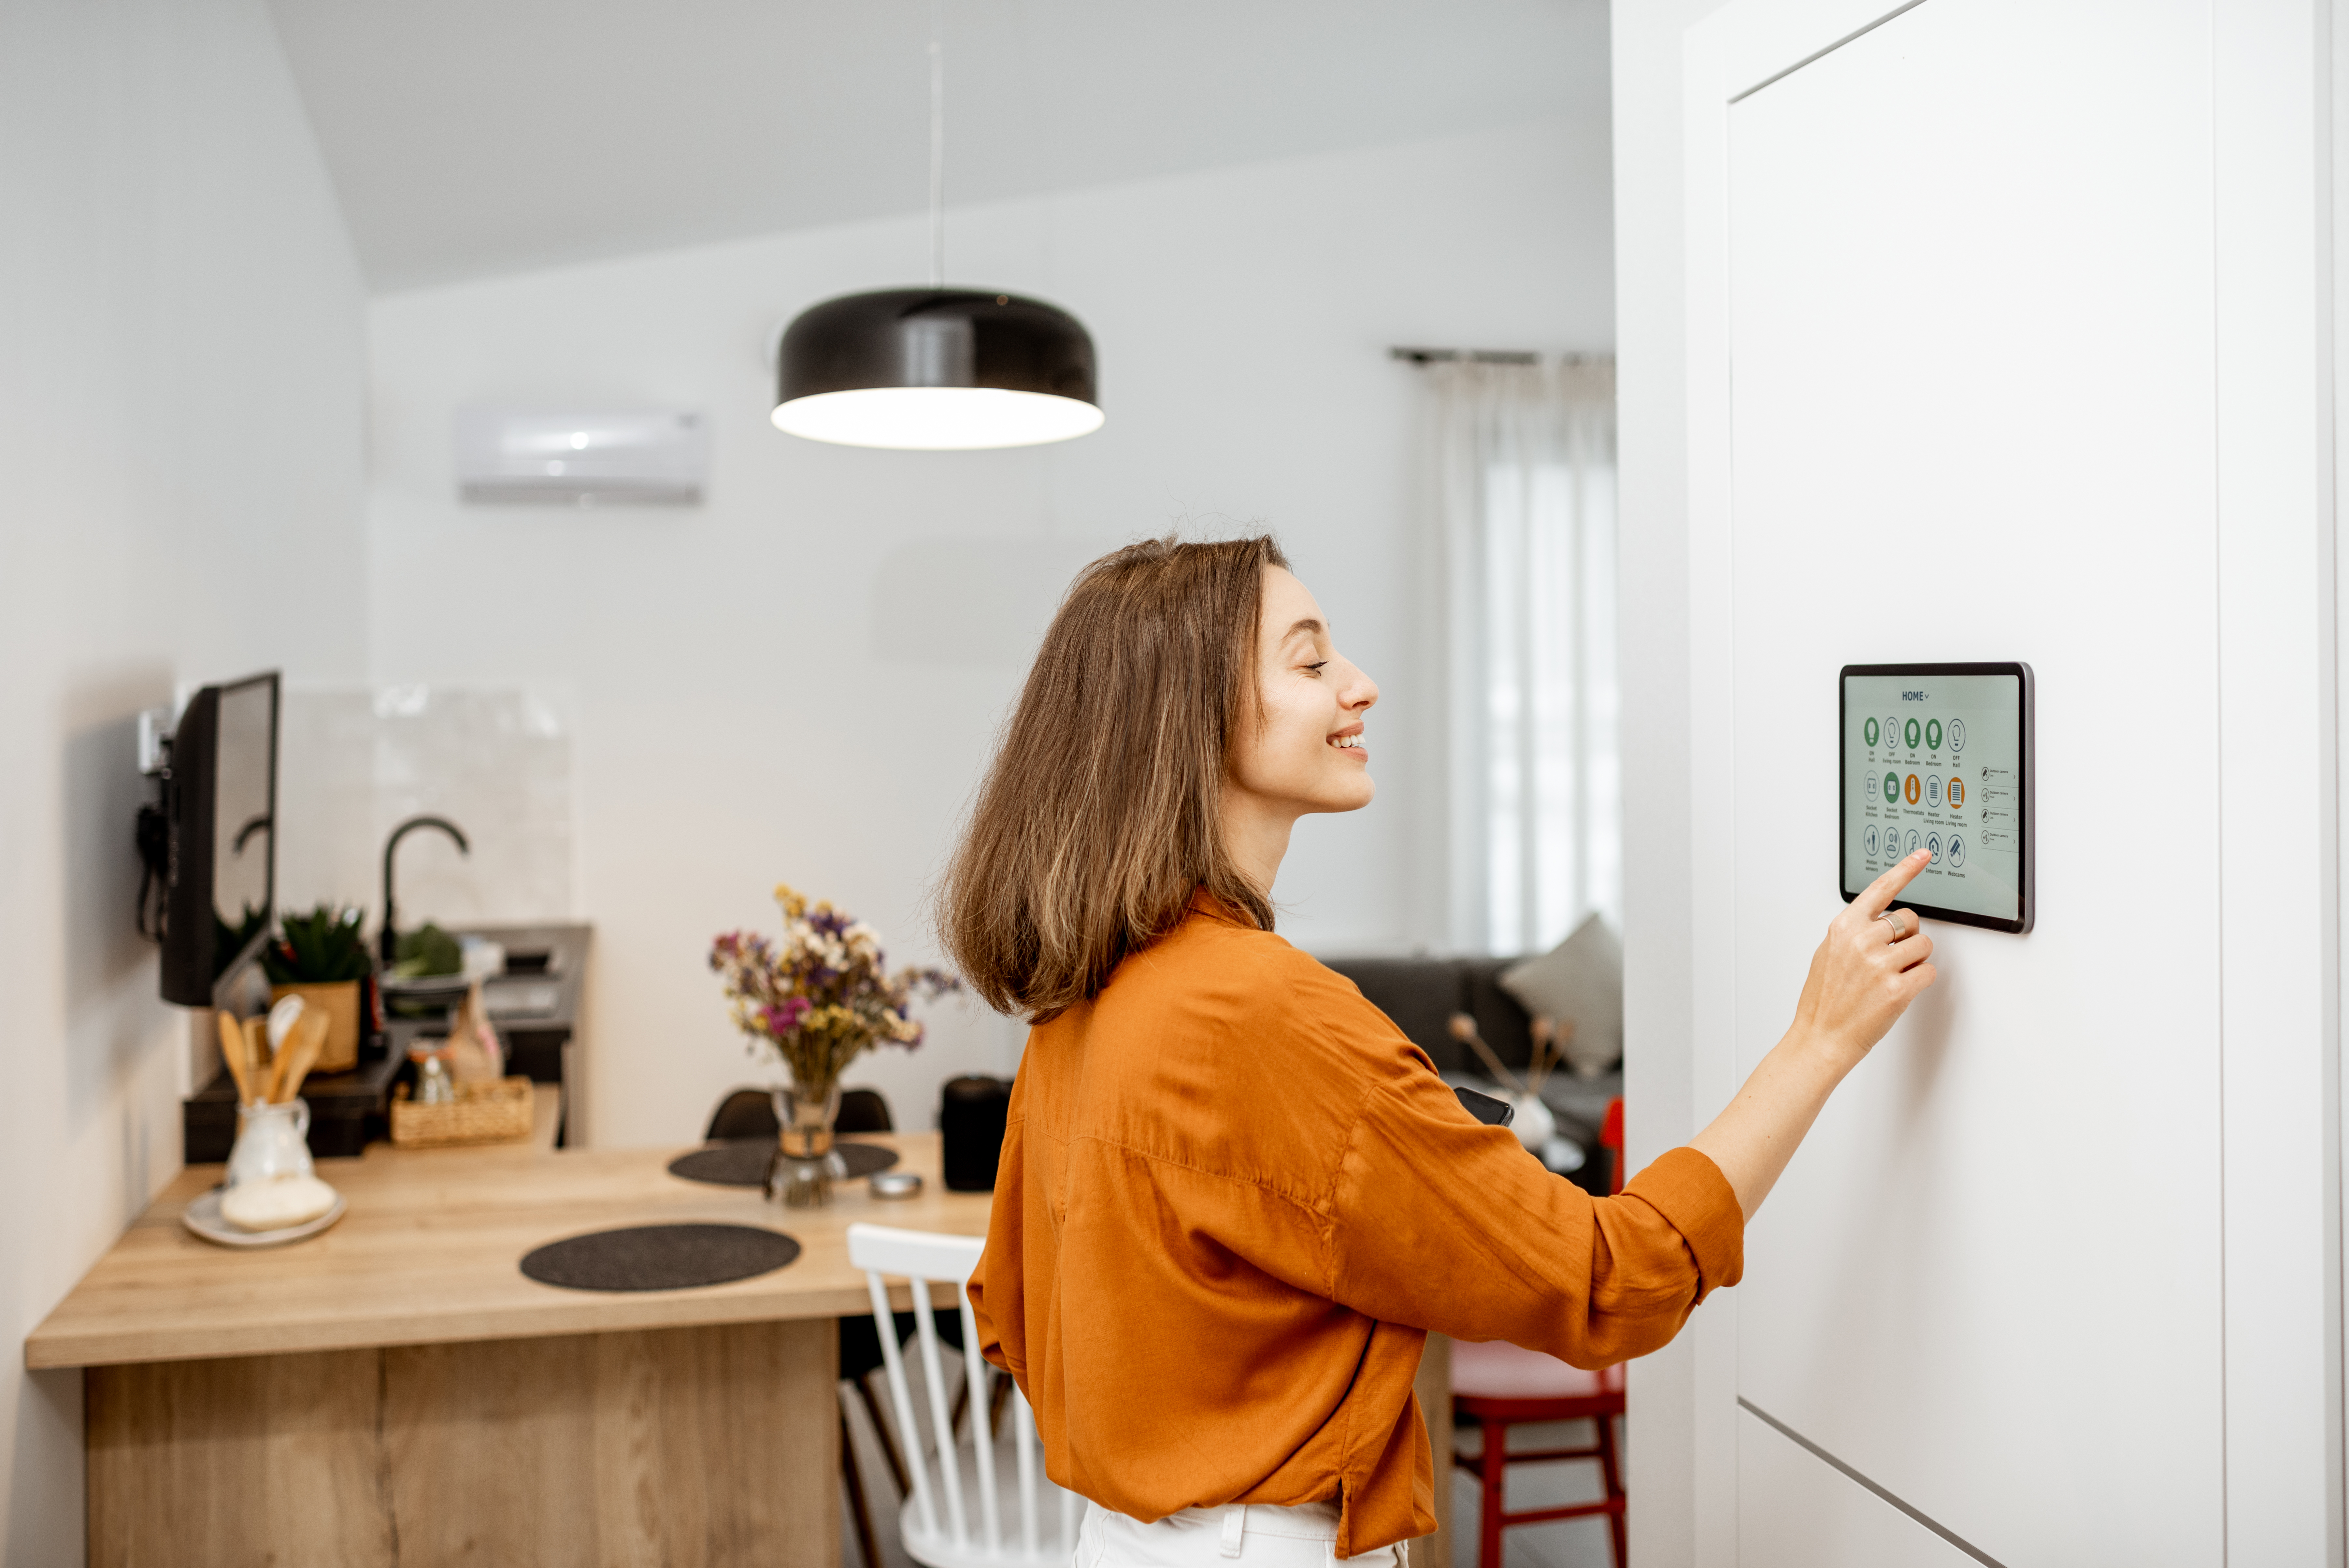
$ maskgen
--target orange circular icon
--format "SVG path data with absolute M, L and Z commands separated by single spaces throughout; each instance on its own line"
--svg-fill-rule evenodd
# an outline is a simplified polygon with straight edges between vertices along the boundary
M 1948 784 L 1948 799 L 1950 807 L 1954 810 L 1961 808 L 1964 803 L 1966 791 L 1962 779 L 1952 777 Z
M 1919 803 L 1920 796 L 1920 787 L 1919 775 L 1911 774 L 1906 776 L 1904 791 L 1907 803 L 1913 805 Z

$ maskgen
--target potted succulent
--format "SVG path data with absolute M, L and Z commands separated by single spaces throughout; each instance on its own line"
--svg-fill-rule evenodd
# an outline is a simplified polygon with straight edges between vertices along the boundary
M 347 1071 L 357 1065 L 360 1033 L 361 983 L 372 971 L 372 959 L 361 932 L 361 910 L 322 904 L 308 915 L 286 914 L 281 920 L 279 936 L 263 948 L 262 962 L 272 985 L 273 1002 L 289 994 L 302 996 L 305 1008 L 322 1009 L 329 1022 L 328 1033 L 314 1070 L 322 1073 Z

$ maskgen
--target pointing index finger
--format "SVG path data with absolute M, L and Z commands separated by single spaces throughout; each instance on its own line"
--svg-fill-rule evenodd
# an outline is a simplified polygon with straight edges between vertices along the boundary
M 1926 867 L 1931 857 L 1930 851 L 1920 847 L 1880 876 L 1854 899 L 1870 919 L 1882 914 L 1909 882 Z

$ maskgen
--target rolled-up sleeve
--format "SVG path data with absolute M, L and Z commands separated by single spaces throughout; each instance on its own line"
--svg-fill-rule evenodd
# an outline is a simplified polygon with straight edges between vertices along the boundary
M 1647 1353 L 1670 1341 L 1707 1291 L 1736 1282 L 1742 1270 L 1743 1217 L 1730 1186 L 1709 1158 L 1690 1147 L 1672 1150 L 1644 1170 L 1618 1198 L 1596 1199 L 1540 1166 L 1506 1130 L 1477 1123 L 1434 1075 L 1423 1072 L 1384 1083 L 1368 1096 L 1334 1179 L 1330 1208 L 1330 1296 L 1371 1316 L 1470 1340 L 1505 1340 L 1592 1369 Z

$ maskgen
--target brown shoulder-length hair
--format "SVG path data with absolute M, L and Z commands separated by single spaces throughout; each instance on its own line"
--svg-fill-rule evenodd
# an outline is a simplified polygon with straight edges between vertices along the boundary
M 995 1008 L 1041 1022 L 1098 993 L 1120 961 L 1174 929 L 1201 889 L 1268 930 L 1274 921 L 1268 897 L 1234 863 L 1220 831 L 1227 747 L 1258 697 L 1255 668 L 1264 569 L 1288 564 L 1270 536 L 1186 544 L 1171 535 L 1126 546 L 1089 565 L 1073 582 L 1047 632 L 940 889 L 943 947 L 971 986 Z

